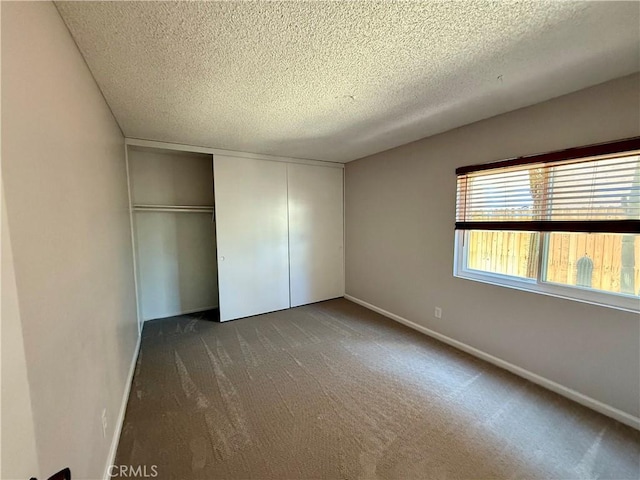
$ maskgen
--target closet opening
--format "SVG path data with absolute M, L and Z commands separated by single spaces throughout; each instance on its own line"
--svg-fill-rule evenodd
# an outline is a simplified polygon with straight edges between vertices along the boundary
M 157 148 L 127 145 L 127 161 L 138 302 L 140 322 L 202 311 L 203 318 L 219 320 L 219 306 L 213 170 L 213 155 Z

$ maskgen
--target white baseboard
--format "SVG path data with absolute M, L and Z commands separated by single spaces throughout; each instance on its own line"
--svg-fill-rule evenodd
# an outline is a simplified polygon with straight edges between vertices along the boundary
M 104 480 L 110 480 L 109 467 L 114 463 L 120 438 L 129 397 L 133 378 L 135 371 L 141 343 L 141 334 L 139 334 L 131 363 L 129 372 L 123 396 L 119 413 L 117 418 L 109 452 L 103 476 Z
M 413 322 L 355 297 L 345 294 L 344 298 L 358 304 L 418 331 L 506 370 L 585 406 L 634 428 L 640 430 L 640 418 L 627 413 L 539 375 L 459 341 Z

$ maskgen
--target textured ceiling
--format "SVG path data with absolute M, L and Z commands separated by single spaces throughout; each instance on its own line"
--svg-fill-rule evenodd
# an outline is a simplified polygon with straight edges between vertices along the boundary
M 126 136 L 260 153 L 344 162 L 640 70 L 640 2 L 495 2 L 469 0 L 464 2 L 204 2 L 56 2 L 58 7 Z

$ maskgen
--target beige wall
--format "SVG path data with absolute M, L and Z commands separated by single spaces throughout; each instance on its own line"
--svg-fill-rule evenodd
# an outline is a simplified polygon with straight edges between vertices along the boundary
M 38 464 L 32 471 L 46 477 L 65 466 L 71 466 L 73 478 L 102 478 L 137 339 L 137 332 L 124 157 L 123 136 L 54 5 L 50 2 L 2 3 L 2 175 L 5 191 L 8 227 L 1 232 L 11 240 L 18 304 L 30 391 Z M 108 431 L 105 439 L 102 434 L 101 415 L 103 407 L 108 411 Z M 12 458 L 4 457 L 2 478 L 10 478 Z M 3 431 L 4 441 L 16 432 Z M 12 414 L 2 402 L 3 416 Z
M 15 278 L 12 249 L 8 229 L 6 206 L 4 199 L 4 189 L 2 189 L 1 260 L 2 267 L 0 288 L 2 293 L 0 314 L 2 321 L 0 332 L 1 343 L 0 366 L 1 390 L 0 403 L 2 410 L 0 429 L 0 479 L 24 479 L 39 475 L 37 460 L 31 399 L 27 376 L 27 369 Z
M 636 74 L 530 107 L 492 118 L 347 164 L 346 171 L 346 292 L 352 296 L 519 366 L 635 416 L 640 415 L 640 320 L 638 315 L 547 296 L 479 283 L 453 277 L 455 194 L 455 167 L 640 135 L 640 78 Z M 443 318 L 437 321 L 433 316 L 435 306 L 443 307 Z

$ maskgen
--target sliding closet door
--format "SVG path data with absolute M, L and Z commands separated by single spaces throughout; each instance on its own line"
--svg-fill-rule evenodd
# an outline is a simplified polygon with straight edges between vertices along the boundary
M 297 164 L 288 164 L 288 181 L 291 303 L 292 307 L 343 296 L 344 291 L 343 206 L 343 170 L 338 168 L 322 167 Z
M 288 232 L 287 215 L 287 165 L 284 163 L 214 155 L 214 171 L 220 312 L 221 321 L 290 308 L 289 290 Z

